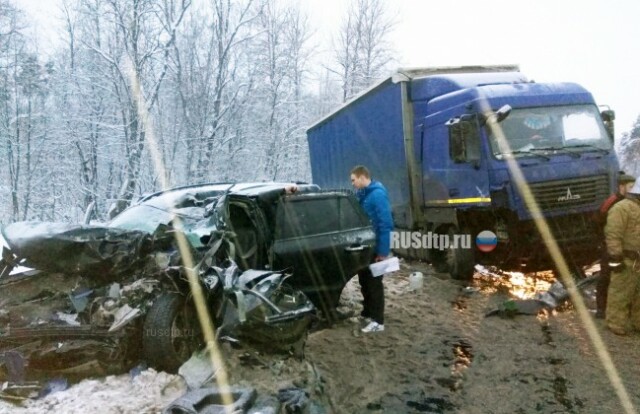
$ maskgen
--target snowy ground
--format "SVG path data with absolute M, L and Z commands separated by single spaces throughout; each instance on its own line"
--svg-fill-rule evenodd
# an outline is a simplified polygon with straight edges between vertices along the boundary
M 445 275 L 429 274 L 430 268 L 422 263 L 403 262 L 401 271 L 385 279 L 387 306 L 384 333 L 361 335 L 357 318 L 348 319 L 328 329 L 315 330 L 308 337 L 304 361 L 282 355 L 266 355 L 251 349 L 235 349 L 227 345 L 222 347 L 231 383 L 254 387 L 262 394 L 272 394 L 287 386 L 302 386 L 331 413 L 537 413 L 624 413 L 625 409 L 611 383 L 580 318 L 572 307 L 537 316 L 485 317 L 485 313 L 511 297 L 531 297 L 536 290 L 545 290 L 552 280 L 549 274 L 534 278 L 529 275 L 507 275 L 501 278 L 477 275 L 471 286 L 464 286 L 447 279 Z M 128 374 L 98 379 L 87 379 L 68 389 L 18 407 L 0 401 L 0 413 L 156 413 L 186 390 L 181 377 L 148 370 L 133 379 Z M 602 320 L 595 320 L 596 329 L 614 363 L 613 370 L 619 377 L 633 408 L 640 406 L 637 384 L 640 379 L 640 336 L 618 337 L 604 329 Z M 343 308 L 356 313 L 360 311 L 360 296 L 356 281 L 351 281 L 343 295 Z M 425 273 L 424 288 L 417 292 L 409 289 L 409 274 L 416 269 Z

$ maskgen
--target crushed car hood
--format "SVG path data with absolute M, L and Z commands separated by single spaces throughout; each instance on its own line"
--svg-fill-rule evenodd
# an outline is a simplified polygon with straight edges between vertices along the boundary
M 4 228 L 3 235 L 12 253 L 20 259 L 25 259 L 25 265 L 46 271 L 86 275 L 93 274 L 101 276 L 121 274 L 141 265 L 146 257 L 154 248 L 154 237 L 147 233 L 134 230 L 126 230 L 108 227 L 46 222 L 16 222 Z

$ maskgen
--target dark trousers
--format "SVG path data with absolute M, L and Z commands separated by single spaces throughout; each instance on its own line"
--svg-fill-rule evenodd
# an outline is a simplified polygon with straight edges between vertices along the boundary
M 609 260 L 608 254 L 606 252 L 602 254 L 600 266 L 601 267 L 600 276 L 596 286 L 596 310 L 598 315 L 603 317 L 606 313 L 608 290 L 611 278 L 610 269 L 608 264 Z
M 374 277 L 371 273 L 370 269 L 367 267 L 359 272 L 358 273 L 358 278 L 361 288 L 361 292 L 363 296 L 363 309 L 361 316 L 370 318 L 380 324 L 384 324 L 384 310 L 385 304 L 384 293 L 383 276 Z

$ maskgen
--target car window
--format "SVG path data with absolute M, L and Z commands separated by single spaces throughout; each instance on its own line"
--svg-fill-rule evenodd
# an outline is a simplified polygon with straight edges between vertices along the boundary
M 110 227 L 128 230 L 135 230 L 153 233 L 160 224 L 168 225 L 175 217 L 179 217 L 185 227 L 189 227 L 195 222 L 204 219 L 204 209 L 200 207 L 190 207 L 172 211 L 161 209 L 150 205 L 140 204 L 131 207 L 120 214 L 110 221 L 108 225 Z
M 365 215 L 358 212 L 359 206 L 356 201 L 345 197 L 332 197 L 330 198 L 314 198 L 302 200 L 289 199 L 282 202 L 278 208 L 276 227 L 276 238 L 281 239 L 327 233 L 368 226 L 369 222 Z
M 338 198 L 322 198 L 321 199 L 287 200 L 281 202 L 277 210 L 276 223 L 276 238 L 282 239 L 319 234 L 338 231 L 340 229 L 339 208 Z
M 368 219 L 362 211 L 357 211 L 361 209 L 356 200 L 345 197 L 340 198 L 340 226 L 342 230 L 365 227 L 369 225 Z

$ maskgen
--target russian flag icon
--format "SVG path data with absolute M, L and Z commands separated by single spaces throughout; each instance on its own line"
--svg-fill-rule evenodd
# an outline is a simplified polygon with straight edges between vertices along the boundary
M 479 250 L 483 252 L 491 252 L 496 248 L 497 244 L 497 238 L 496 234 L 491 231 L 486 230 L 479 233 L 476 238 L 476 244 Z

